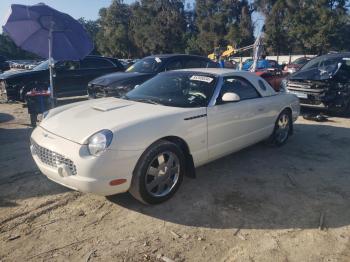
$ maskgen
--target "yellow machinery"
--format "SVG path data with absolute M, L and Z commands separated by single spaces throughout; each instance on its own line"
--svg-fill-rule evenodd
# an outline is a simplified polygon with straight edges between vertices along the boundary
M 252 49 L 255 47 L 255 44 L 236 49 L 233 46 L 229 45 L 228 45 L 226 50 L 220 54 L 220 48 L 216 47 L 214 50 L 214 52 L 208 55 L 208 58 L 212 60 L 216 60 L 219 57 L 228 58 L 232 56 L 237 53 Z

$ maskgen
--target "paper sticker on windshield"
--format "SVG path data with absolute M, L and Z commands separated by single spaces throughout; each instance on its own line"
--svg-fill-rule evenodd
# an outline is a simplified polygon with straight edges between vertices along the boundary
M 155 59 L 157 63 L 161 63 L 161 59 L 158 57 L 155 58 Z
M 200 81 L 210 83 L 213 81 L 213 78 L 205 76 L 204 76 L 195 75 L 191 76 L 190 80 Z

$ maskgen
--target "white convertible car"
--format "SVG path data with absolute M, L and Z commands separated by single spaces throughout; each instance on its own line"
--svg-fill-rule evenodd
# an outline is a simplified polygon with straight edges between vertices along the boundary
M 31 151 L 34 159 L 40 170 L 50 179 L 72 189 L 104 195 L 110 195 L 128 191 L 136 198 L 144 203 L 153 204 L 159 203 L 171 197 L 179 187 L 184 175 L 194 176 L 195 168 L 260 141 L 269 139 L 275 145 L 283 145 L 293 130 L 293 123 L 299 115 L 299 104 L 297 96 L 285 92 L 276 93 L 268 83 L 261 78 L 250 73 L 223 69 L 194 69 L 164 72 L 131 90 L 122 100 L 112 97 L 75 103 L 55 108 L 46 113 L 42 122 L 33 132 L 31 138 Z

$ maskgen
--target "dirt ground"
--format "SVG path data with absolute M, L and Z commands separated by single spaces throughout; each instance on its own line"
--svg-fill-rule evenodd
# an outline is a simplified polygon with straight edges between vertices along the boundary
M 127 193 L 107 198 L 73 191 L 52 182 L 39 173 L 30 155 L 29 146 L 30 127 L 26 110 L 19 104 L 0 104 L 0 261 L 221 261 L 350 261 L 350 119 L 332 118 L 327 122 L 321 123 L 309 121 L 299 118 L 295 126 L 295 133 L 285 146 L 276 148 L 261 143 L 197 169 L 197 179 L 186 178 L 175 196 L 168 202 L 155 206 L 145 206 L 136 201 Z

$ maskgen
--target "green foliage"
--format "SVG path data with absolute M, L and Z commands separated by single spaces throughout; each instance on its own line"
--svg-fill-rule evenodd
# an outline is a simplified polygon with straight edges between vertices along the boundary
M 230 44 L 237 47 L 253 44 L 254 40 L 253 32 L 254 30 L 251 18 L 252 9 L 247 0 L 226 0 L 222 1 L 218 0 L 197 0 L 195 9 L 196 15 L 196 23 L 198 30 L 197 40 L 201 51 L 206 54 L 211 53 L 215 47 L 222 47 L 225 49 L 226 45 Z
M 134 43 L 140 54 L 143 55 L 161 53 L 183 52 L 185 45 L 184 41 L 185 37 L 186 24 L 185 19 L 183 2 L 178 0 L 143 0 L 131 6 L 132 11 L 131 26 L 131 32 Z
M 350 29 L 349 16 L 346 5 L 347 1 L 343 0 L 300 0 L 296 1 L 288 0 L 255 0 L 255 7 L 264 14 L 266 18 L 266 41 L 268 48 L 276 53 L 280 52 L 284 53 L 298 50 L 305 53 L 310 53 L 321 54 L 332 50 L 336 51 L 349 50 L 349 33 Z
M 110 6 L 99 11 L 100 18 L 95 21 L 79 19 L 89 33 L 95 44 L 94 54 L 99 54 L 116 57 L 142 57 L 149 54 L 166 53 L 187 53 L 205 55 L 213 52 L 214 48 L 226 49 L 226 45 L 232 45 L 238 48 L 250 45 L 254 43 L 252 16 L 252 11 L 260 11 L 265 17 L 265 43 L 269 54 L 288 54 L 292 52 L 314 53 L 318 54 L 333 50 L 349 50 L 350 42 L 350 22 L 348 0 L 202 0 L 196 0 L 194 9 L 184 9 L 184 0 L 139 0 L 129 5 L 120 0 L 112 0 Z M 0 54 L 12 59 L 36 58 L 35 56 L 19 49 L 14 44 L 8 37 L 0 34 Z
M 122 0 L 113 0 L 111 4 L 108 8 L 102 8 L 99 12 L 100 17 L 99 21 L 100 29 L 96 36 L 96 40 L 97 50 L 102 54 L 115 57 L 127 57 L 131 56 L 132 50 L 132 43 L 130 39 L 129 32 L 129 28 L 131 12 L 129 5 L 124 4 Z

